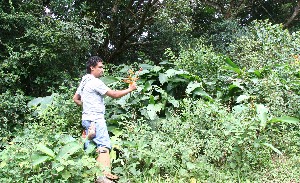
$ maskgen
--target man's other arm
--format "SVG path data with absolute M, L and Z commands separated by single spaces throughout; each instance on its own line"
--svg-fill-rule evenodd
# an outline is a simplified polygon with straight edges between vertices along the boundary
M 78 93 L 75 93 L 73 97 L 73 101 L 79 106 L 83 105 L 82 104 L 81 97 Z

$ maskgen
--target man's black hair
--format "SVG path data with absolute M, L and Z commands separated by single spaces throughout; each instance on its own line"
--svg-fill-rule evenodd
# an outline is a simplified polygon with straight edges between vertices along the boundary
M 91 68 L 89 67 L 93 67 L 97 66 L 98 62 L 103 62 L 103 60 L 98 56 L 94 56 L 90 57 L 86 63 L 86 71 L 89 75 L 91 72 Z

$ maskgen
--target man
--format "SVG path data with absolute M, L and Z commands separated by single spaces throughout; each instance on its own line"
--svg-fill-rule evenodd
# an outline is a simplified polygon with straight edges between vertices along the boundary
M 102 60 L 99 56 L 93 56 L 88 59 L 86 66 L 87 74 L 83 76 L 80 84 L 73 98 L 74 102 L 78 105 L 83 106 L 82 117 L 82 125 L 85 129 L 85 133 L 87 134 L 90 139 L 94 141 L 97 147 L 97 153 L 99 153 L 97 160 L 99 162 L 103 169 L 104 176 L 99 177 L 96 182 L 111 183 L 109 182 L 113 182 L 108 179 L 117 179 L 118 177 L 110 173 L 110 158 L 109 153 L 111 149 L 111 146 L 106 124 L 104 117 L 105 110 L 104 99 L 104 95 L 114 98 L 119 98 L 131 92 L 137 88 L 135 83 L 130 84 L 128 88 L 124 90 L 112 90 L 108 87 L 98 78 L 102 76 L 104 71 Z

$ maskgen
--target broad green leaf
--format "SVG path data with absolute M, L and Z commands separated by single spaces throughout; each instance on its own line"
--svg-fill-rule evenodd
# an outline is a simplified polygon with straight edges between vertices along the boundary
M 261 104 L 257 104 L 256 106 L 256 110 L 258 117 L 260 120 L 260 126 L 263 128 L 265 128 L 267 120 L 267 116 L 268 110 L 265 106 Z
M 56 95 L 55 93 L 50 96 L 43 97 L 39 97 L 32 100 L 27 104 L 28 107 L 39 106 L 39 108 L 32 114 L 37 115 L 43 112 L 48 106 L 52 104 L 55 94 Z
M 116 160 L 117 156 L 115 149 L 114 151 L 113 149 L 110 153 L 110 157 L 112 160 Z
M 225 60 L 226 63 L 233 68 L 240 68 L 233 62 L 232 61 L 230 58 L 226 57 Z
M 71 142 L 76 141 L 76 139 L 70 135 L 62 135 L 60 141 L 64 143 L 65 144 L 67 144 Z
M 168 96 L 168 102 L 170 103 L 175 107 L 179 107 L 179 102 L 172 96 Z
M 151 71 L 144 69 L 140 72 L 139 76 L 140 74 L 140 76 L 145 74 L 150 73 L 150 72 Z
M 37 146 L 36 146 L 38 150 L 48 155 L 49 156 L 54 158 L 55 156 L 54 152 L 50 149 L 44 145 L 42 144 L 37 144 Z
M 177 71 L 173 69 L 168 69 L 166 72 L 166 76 L 168 77 L 172 77 L 172 76 L 176 75 L 176 73 Z
M 235 88 L 245 89 L 244 88 L 240 83 L 241 82 L 234 81 L 236 82 L 232 82 L 234 83 L 229 86 L 229 90 L 231 90 Z
M 249 69 L 248 72 L 250 73 L 254 73 L 256 76 L 261 77 L 261 72 L 259 70 L 255 70 L 252 68 L 253 69 Z
M 191 170 L 196 168 L 195 164 L 191 163 L 192 162 L 187 162 L 186 165 L 188 170 Z
M 249 107 L 247 107 L 243 104 L 239 104 L 241 105 L 237 105 L 233 107 L 233 111 L 238 113 L 242 112 L 246 109 Z
M 174 63 L 173 62 L 165 61 L 167 60 L 161 62 L 158 64 L 163 65 L 174 65 Z
M 34 98 L 34 99 L 28 102 L 27 106 L 30 107 L 39 105 L 43 99 L 43 97 L 37 97 L 39 98 Z
M 41 102 L 41 106 L 42 108 L 46 108 L 47 106 L 52 104 L 55 94 L 53 94 L 50 96 L 43 97 L 43 100 Z
M 291 124 L 295 124 L 299 123 L 299 119 L 292 117 L 287 116 L 283 117 L 280 117 L 274 118 L 269 121 L 272 123 L 279 122 L 283 122 Z
M 90 154 L 94 151 L 96 147 L 95 143 L 94 143 L 91 141 L 88 146 L 85 150 L 85 154 Z
M 71 176 L 70 172 L 67 170 L 66 170 L 62 173 L 62 177 L 66 180 L 70 178 Z
M 186 72 L 181 70 L 169 69 L 165 72 L 167 76 L 167 77 L 171 77 L 176 75 L 185 74 Z
M 127 101 L 130 97 L 130 95 L 126 95 L 122 97 L 118 99 L 117 99 L 116 103 L 122 106 L 126 105 L 128 102 Z
M 149 104 L 147 107 L 147 113 L 150 119 L 153 120 L 157 118 L 157 116 L 156 112 L 158 112 L 163 108 L 163 104 L 159 103 L 160 104 Z
M 81 146 L 78 142 L 71 142 L 67 144 L 61 148 L 56 158 L 58 160 L 64 159 L 65 160 L 70 156 L 72 155 L 80 149 L 82 148 L 82 144 Z
M 185 177 L 188 175 L 188 171 L 182 168 L 180 169 L 179 170 L 179 175 Z
M 159 80 L 161 84 L 163 84 L 168 81 L 168 78 L 166 74 L 160 73 L 159 74 Z
M 144 69 L 142 70 L 151 70 L 154 66 L 147 64 L 139 64 L 139 67 L 142 68 Z
M 153 81 L 147 81 L 144 86 L 144 87 L 143 91 L 146 92 L 144 91 L 148 91 L 152 89 L 152 85 Z
M 187 94 L 191 94 L 192 90 L 193 91 L 197 88 L 202 88 L 202 84 L 200 83 L 190 82 L 187 87 L 186 92 Z
M 267 143 L 263 143 L 263 145 L 270 148 L 277 153 L 277 154 L 282 155 L 281 151 L 280 151 L 271 144 Z
M 113 137 L 118 137 L 123 134 L 123 131 L 116 127 L 114 127 L 114 128 L 110 130 L 113 134 L 115 136 Z
M 57 172 L 62 172 L 60 171 L 64 170 L 64 166 L 60 166 L 56 168 Z
M 128 70 L 132 68 L 131 67 L 127 65 L 124 65 L 122 69 L 119 71 L 123 73 L 128 73 Z
M 103 81 L 106 85 L 116 82 L 120 81 L 119 80 L 118 78 L 111 76 L 105 76 L 100 78 L 102 82 Z
M 0 164 L 0 168 L 3 168 L 8 164 L 4 161 L 2 161 Z
M 210 100 L 212 100 L 212 97 L 200 88 L 196 88 L 193 92 L 194 95 L 197 95 L 205 97 L 209 99 Z
M 163 67 L 158 66 L 154 66 L 152 70 L 155 72 L 159 72 L 162 68 Z
M 224 69 L 233 71 L 237 73 L 237 74 L 241 74 L 241 70 L 238 68 L 231 67 L 225 66 Z
M 150 95 L 149 100 L 149 104 L 155 104 L 155 97 L 152 95 Z
M 47 161 L 49 157 L 50 156 L 39 156 L 35 157 L 32 163 L 33 166 L 36 166 Z
M 249 96 L 245 95 L 240 95 L 237 99 L 237 103 L 241 103 L 241 102 L 250 98 Z

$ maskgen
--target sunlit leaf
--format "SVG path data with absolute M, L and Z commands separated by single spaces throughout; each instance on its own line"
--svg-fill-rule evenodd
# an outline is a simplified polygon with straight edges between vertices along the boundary
M 202 84 L 200 83 L 190 82 L 187 87 L 186 92 L 187 94 L 191 94 L 192 92 L 193 91 L 197 88 L 202 88 Z
M 263 128 L 266 126 L 267 118 L 268 109 L 263 105 L 261 104 L 257 104 L 256 106 L 256 110 L 258 117 L 260 120 L 260 126 Z
M 270 148 L 277 153 L 277 154 L 282 155 L 282 152 L 280 151 L 271 144 L 267 143 L 263 143 L 263 145 Z
M 225 60 L 226 63 L 233 68 L 240 68 L 233 62 L 232 62 L 230 58 L 226 57 Z
M 292 124 L 298 124 L 300 120 L 296 118 L 287 116 L 283 117 L 280 117 L 274 118 L 270 120 L 271 123 L 280 122 L 282 122 Z
M 248 100 L 250 97 L 246 95 L 241 95 L 237 98 L 236 102 L 237 100 L 237 103 L 240 103 L 245 100 Z
M 62 147 L 59 152 L 56 158 L 58 160 L 64 159 L 65 160 L 70 156 L 72 155 L 80 149 L 82 148 L 82 144 L 81 146 L 78 142 L 71 142 Z
M 166 74 L 160 73 L 159 74 L 159 80 L 161 84 L 163 84 L 168 81 L 168 78 Z
M 70 172 L 67 170 L 66 170 L 62 173 L 62 177 L 66 180 L 70 178 L 71 176 Z
M 35 166 L 36 166 L 47 161 L 49 158 L 49 156 L 37 156 L 34 158 L 33 159 L 32 165 Z
M 54 152 L 50 149 L 44 145 L 42 144 L 37 144 L 36 146 L 38 150 L 48 155 L 49 156 L 54 158 L 55 156 Z
M 112 84 L 111 83 L 117 82 L 120 80 L 118 78 L 110 76 L 105 76 L 100 78 L 102 82 L 103 81 L 106 85 Z
M 75 141 L 76 141 L 76 139 L 70 135 L 63 135 L 59 138 L 62 138 L 60 139 L 62 143 L 63 142 L 65 144 Z

